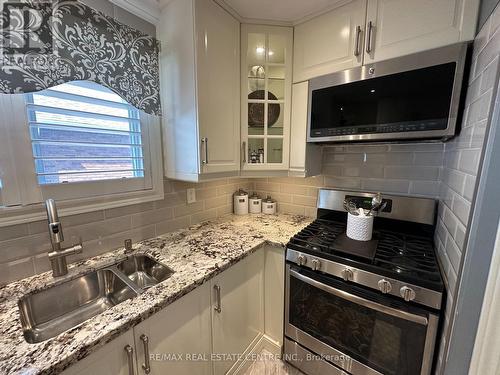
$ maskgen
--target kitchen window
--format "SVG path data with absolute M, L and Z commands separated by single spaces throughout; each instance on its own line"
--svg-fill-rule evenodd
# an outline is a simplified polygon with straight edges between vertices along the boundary
M 34 93 L 14 95 L 0 95 L 0 110 L 4 115 L 0 122 L 0 204 L 4 211 L 31 205 L 50 198 L 81 206 L 103 202 L 108 206 L 128 204 L 146 200 L 160 199 L 163 192 L 162 185 L 161 158 L 155 157 L 161 150 L 158 119 L 141 112 L 110 90 L 96 83 L 85 81 L 78 81 L 64 84 Z

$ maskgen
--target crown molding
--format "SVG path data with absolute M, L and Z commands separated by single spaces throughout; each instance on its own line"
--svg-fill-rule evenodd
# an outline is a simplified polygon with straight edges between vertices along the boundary
M 311 19 L 321 15 L 346 4 L 352 0 L 339 0 L 333 3 L 326 7 L 323 7 L 320 9 L 315 10 L 304 16 L 294 20 L 290 21 L 279 20 L 265 19 L 259 19 L 247 18 L 243 17 L 232 7 L 224 0 L 213 0 L 228 12 L 234 17 L 241 23 L 248 24 L 255 24 L 266 25 L 283 26 L 292 27 L 298 25 L 307 21 Z M 172 0 L 161 0 L 159 1 L 167 3 Z
M 113 4 L 124 9 L 137 16 L 155 25 L 157 25 L 159 21 L 160 5 L 158 0 L 108 0 Z

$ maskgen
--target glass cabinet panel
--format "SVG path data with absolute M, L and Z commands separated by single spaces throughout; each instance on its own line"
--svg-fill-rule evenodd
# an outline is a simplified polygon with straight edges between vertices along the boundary
M 289 104 L 291 88 L 291 64 L 292 30 L 287 28 L 249 25 L 242 25 L 242 58 L 246 56 L 246 61 L 242 61 L 242 75 L 243 101 L 242 134 L 245 155 L 243 168 L 247 167 L 255 168 L 257 164 L 274 165 L 274 169 L 280 164 L 285 164 L 285 156 L 284 151 L 289 143 L 286 139 L 289 122 Z

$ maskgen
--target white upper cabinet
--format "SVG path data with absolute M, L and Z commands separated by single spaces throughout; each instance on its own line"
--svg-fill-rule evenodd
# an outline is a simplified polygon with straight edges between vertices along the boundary
M 463 41 L 474 40 L 479 0 L 354 0 L 317 17 L 296 26 L 294 37 L 294 56 L 293 79 L 294 83 L 361 65 L 440 47 Z
M 478 4 L 478 0 L 368 0 L 366 29 L 365 36 L 364 63 L 379 61 L 443 46 L 463 41 L 474 39 Z
M 307 177 L 321 174 L 322 158 L 322 147 L 315 143 L 307 143 L 308 103 L 309 81 L 292 84 L 292 104 L 291 125 L 290 148 L 290 162 L 289 175 L 296 177 Z
M 289 165 L 290 113 L 292 68 L 293 28 L 253 25 L 242 25 L 241 32 L 241 129 L 242 175 L 262 174 L 262 171 L 282 171 L 286 173 Z
M 239 98 L 240 89 L 239 82 L 239 22 L 212 0 L 174 0 L 162 9 L 158 26 L 158 38 L 162 44 L 160 59 L 163 114 L 162 122 L 164 147 L 165 175 L 170 178 L 193 181 L 239 174 L 240 105 Z
M 295 27 L 294 36 L 294 49 L 293 82 L 304 81 L 314 77 L 350 68 L 361 65 L 363 54 L 362 49 L 366 10 L 366 0 L 353 0 L 329 12 L 310 20 Z

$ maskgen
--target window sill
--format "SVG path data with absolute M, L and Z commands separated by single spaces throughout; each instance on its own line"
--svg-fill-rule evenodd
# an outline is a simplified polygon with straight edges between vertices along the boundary
M 113 208 L 160 200 L 164 198 L 163 188 L 160 183 L 161 188 L 157 191 L 153 190 L 116 194 L 106 196 L 78 199 L 62 201 L 57 201 L 59 216 L 62 217 L 98 211 Z M 45 208 L 43 203 L 34 204 L 34 205 L 19 207 L 0 207 L 0 227 L 23 224 L 47 219 Z

